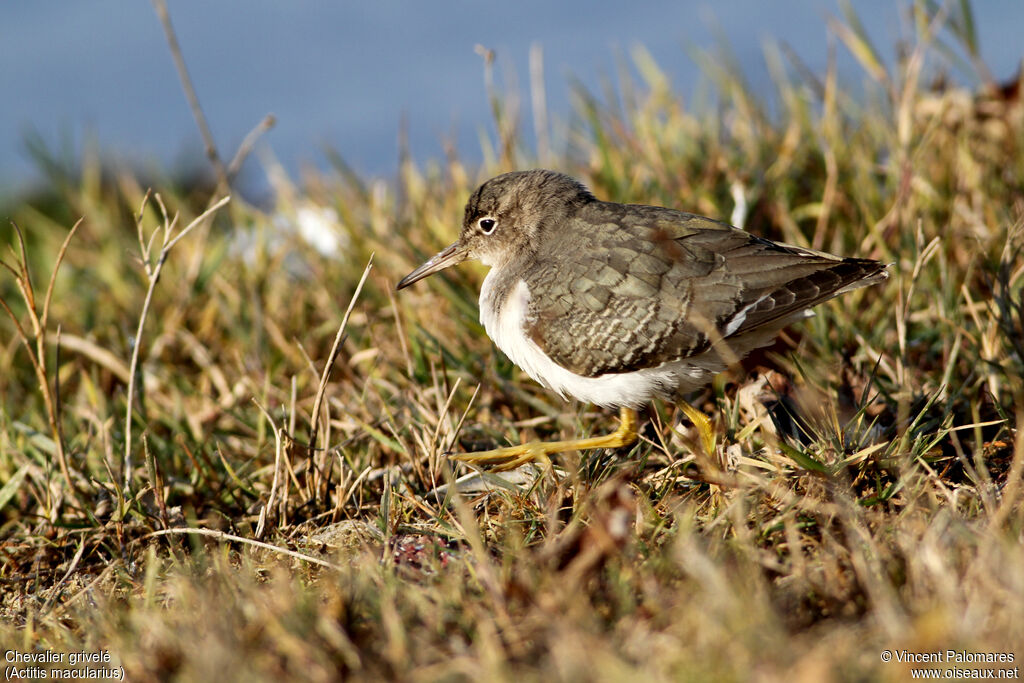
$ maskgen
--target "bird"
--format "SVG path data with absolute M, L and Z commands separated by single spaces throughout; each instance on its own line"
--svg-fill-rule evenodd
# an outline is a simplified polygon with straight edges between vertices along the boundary
M 459 239 L 398 281 L 398 290 L 470 258 L 491 267 L 482 284 L 479 299 L 480 320 L 494 344 L 531 378 L 561 396 L 620 410 L 620 425 L 613 433 L 582 439 L 529 443 L 451 457 L 476 465 L 502 470 L 542 461 L 555 453 L 627 446 L 638 440 L 638 409 L 656 398 L 676 401 L 709 384 L 715 375 L 757 348 L 769 345 L 782 328 L 811 314 L 811 308 L 840 294 L 888 279 L 887 266 L 877 260 L 844 257 L 771 241 L 714 219 L 663 207 L 601 201 L 581 182 L 556 171 L 539 169 L 504 173 L 482 183 L 467 200 Z

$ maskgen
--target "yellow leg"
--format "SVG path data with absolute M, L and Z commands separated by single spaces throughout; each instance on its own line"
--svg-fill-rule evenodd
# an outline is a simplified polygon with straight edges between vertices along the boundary
M 504 471 L 514 469 L 524 464 L 537 461 L 548 462 L 548 456 L 563 452 L 602 448 L 616 448 L 634 443 L 637 439 L 638 416 L 635 410 L 623 407 L 620 412 L 620 425 L 616 431 L 606 435 L 582 439 L 547 442 L 534 442 L 486 451 L 449 456 L 453 459 L 476 465 L 493 465 L 494 471 Z
M 684 413 L 693 423 L 696 428 L 700 438 L 701 444 L 708 455 L 715 452 L 716 439 L 713 426 L 710 419 L 704 414 L 685 401 L 680 401 L 679 404 Z

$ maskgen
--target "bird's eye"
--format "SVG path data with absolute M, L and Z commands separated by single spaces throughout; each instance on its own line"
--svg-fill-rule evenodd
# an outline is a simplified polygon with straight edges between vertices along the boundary
M 479 227 L 483 233 L 488 234 L 492 233 L 496 226 L 496 222 L 494 218 L 484 217 L 486 218 L 481 218 L 478 222 Z

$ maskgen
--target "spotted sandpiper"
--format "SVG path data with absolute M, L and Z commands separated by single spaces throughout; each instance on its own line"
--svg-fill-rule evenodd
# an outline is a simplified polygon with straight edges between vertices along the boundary
M 886 280 L 886 266 L 875 260 L 841 257 L 763 239 L 722 222 L 666 208 L 598 201 L 584 185 L 565 175 L 544 169 L 502 174 L 480 185 L 467 202 L 460 238 L 401 280 L 398 289 L 472 257 L 491 267 L 483 283 L 479 301 L 481 322 L 498 347 L 533 379 L 562 396 L 621 410 L 621 425 L 606 436 L 555 442 L 536 442 L 454 457 L 471 463 L 509 469 L 565 451 L 626 446 L 637 440 L 637 408 L 656 397 L 676 399 L 709 383 L 714 375 L 770 341 L 787 324 L 811 315 L 810 308 L 844 292 Z

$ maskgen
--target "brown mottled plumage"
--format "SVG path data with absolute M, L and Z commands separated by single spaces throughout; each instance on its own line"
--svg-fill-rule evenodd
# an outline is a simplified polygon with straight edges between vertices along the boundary
M 578 181 L 551 171 L 537 170 L 504 174 L 487 181 L 468 199 L 460 239 L 402 280 L 399 289 L 466 258 L 477 258 L 492 267 L 481 291 L 481 318 L 490 336 L 506 354 L 536 380 L 562 394 L 603 405 L 635 408 L 656 396 L 673 397 L 704 385 L 729 363 L 770 342 L 782 327 L 809 314 L 810 308 L 841 293 L 886 279 L 886 266 L 874 260 L 841 257 L 769 241 L 714 220 L 666 208 L 600 202 Z

